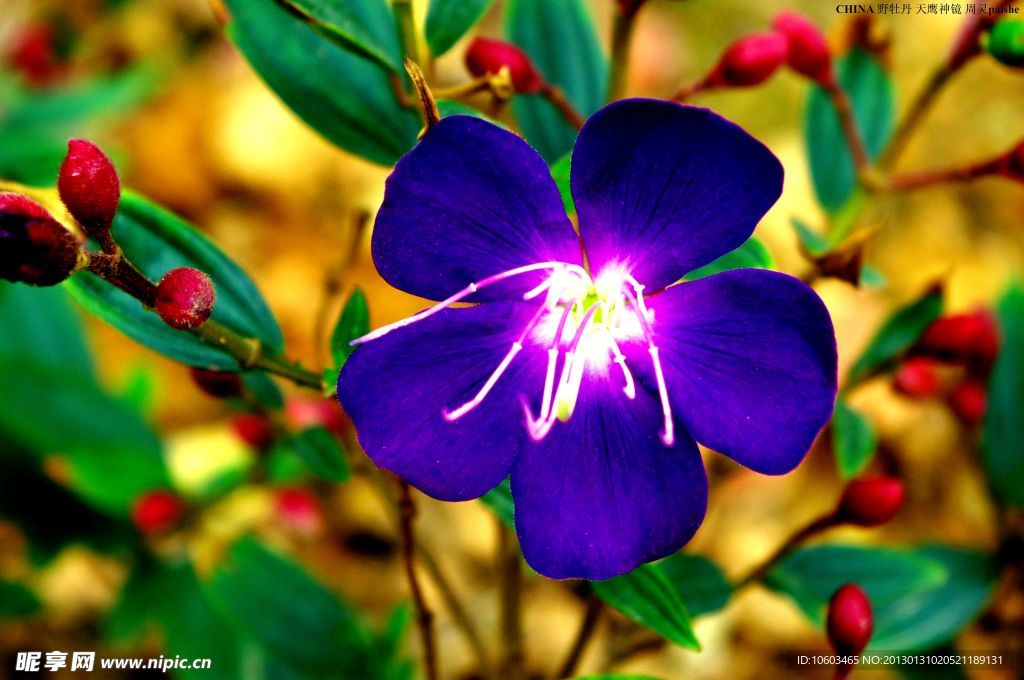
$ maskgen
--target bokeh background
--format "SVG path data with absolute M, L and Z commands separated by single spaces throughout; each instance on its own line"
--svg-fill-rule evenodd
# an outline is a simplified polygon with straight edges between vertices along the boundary
M 366 291 L 373 327 L 420 310 L 422 301 L 391 289 L 376 273 L 370 257 L 368 222 L 379 204 L 388 170 L 339 150 L 304 124 L 273 95 L 224 35 L 215 8 L 204 0 L 4 0 L 0 9 L 0 45 L 13 46 L 29 27 L 50 26 L 59 52 L 60 71 L 48 88 L 144 66 L 146 74 L 114 105 L 64 131 L 94 140 L 115 158 L 124 184 L 187 218 L 241 265 L 255 281 L 281 324 L 290 354 L 311 366 L 325 365 L 329 330 L 354 285 Z M 835 319 L 842 374 L 893 309 L 915 298 L 938 278 L 944 282 L 946 312 L 990 308 L 1014 276 L 1024 271 L 1024 187 L 1001 178 L 878 197 L 864 219 L 879 229 L 866 254 L 888 285 L 857 288 L 832 278 L 814 283 Z M 201 572 L 219 559 L 226 544 L 249 532 L 291 555 L 325 584 L 380 623 L 406 596 L 392 509 L 366 477 L 358 474 L 343 485 L 313 484 L 324 516 L 304 525 L 282 512 L 278 489 L 258 483 L 241 485 L 209 506 L 186 529 L 152 543 L 157 555 L 191 555 Z M 879 530 L 839 529 L 829 539 L 900 546 L 936 540 L 993 550 L 998 540 L 995 512 L 978 462 L 977 431 L 960 423 L 942 399 L 914 400 L 898 394 L 884 375 L 858 388 L 850 402 L 874 422 L 881 445 L 875 469 L 899 472 L 907 484 L 908 504 L 895 520 Z M 617 613 L 605 616 L 580 668 L 595 673 L 636 641 L 650 644 L 614 669 L 668 678 L 829 677 L 830 670 L 796 668 L 786 650 L 828 650 L 823 634 L 788 599 L 757 586 L 740 591 L 726 609 L 695 621 L 703 652 L 690 652 L 637 630 Z M 160 633 L 152 631 L 127 647 L 112 640 L 105 623 L 131 571 L 123 558 L 69 541 L 44 561 L 36 560 L 20 527 L 0 518 L 0 576 L 29 583 L 44 607 L 28 618 L 0 619 L 0 678 L 10 673 L 18 650 L 161 650 Z M 108 390 L 137 405 L 167 441 L 166 453 L 176 487 L 186 495 L 257 455 L 230 428 L 231 407 L 198 391 L 185 368 L 132 341 L 112 327 L 81 313 L 98 372 Z M 832 507 L 842 487 L 827 440 L 818 444 L 798 471 L 781 478 L 759 476 L 706 451 L 712 487 L 708 518 L 687 550 L 710 557 L 732 578 L 746 573 L 798 527 Z M 708 71 L 724 47 L 742 34 L 766 28 L 779 8 L 797 9 L 821 25 L 837 48 L 849 40 L 851 20 L 819 0 L 755 4 L 738 0 L 652 1 L 639 17 L 629 78 L 628 94 L 663 97 Z M 785 193 L 756 230 L 782 271 L 808 277 L 812 267 L 801 253 L 789 220 L 824 223 L 810 180 L 802 126 L 808 83 L 783 70 L 762 87 L 709 93 L 696 100 L 742 125 L 779 155 L 786 169 Z M 1024 94 L 1020 73 L 980 57 L 954 79 L 916 133 L 899 168 L 921 169 L 954 165 L 1002 152 L 1024 136 Z M 459 588 L 491 648 L 498 636 L 497 526 L 493 514 L 480 503 L 442 504 L 419 496 L 419 530 Z M 943 56 L 963 16 L 880 16 L 873 27 L 902 111 Z M 575 590 L 529 573 L 524 583 L 524 642 L 530 671 L 548 678 L 571 643 L 585 605 Z M 426 596 L 435 608 L 444 678 L 472 679 L 473 657 L 429 579 Z M 966 631 L 961 649 L 1008 649 L 1020 633 L 982 622 Z M 2 167 L 4 176 L 44 183 L 55 174 L 62 150 L 42 151 L 37 169 Z M 465 81 L 464 40 L 435 64 L 437 86 Z M 613 3 L 595 0 L 586 3 L 607 49 Z M 500 37 L 502 4 L 499 0 L 471 34 Z M 1019 590 L 1000 590 L 998 606 L 1011 619 L 1024 609 Z M 420 652 L 412 630 L 401 644 L 411 658 Z M 61 481 L 56 461 L 45 473 Z M 281 384 L 289 400 L 300 390 Z M 8 64 L 4 79 L 20 77 Z

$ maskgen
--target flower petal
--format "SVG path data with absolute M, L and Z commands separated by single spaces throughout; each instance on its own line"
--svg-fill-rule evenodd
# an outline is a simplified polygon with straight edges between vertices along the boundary
M 451 423 L 442 416 L 443 409 L 453 410 L 473 398 L 500 363 L 536 310 L 526 304 L 490 303 L 469 308 L 449 309 L 358 347 L 342 368 L 338 385 L 338 398 L 354 423 L 361 446 L 377 465 L 395 473 L 431 497 L 449 501 L 478 498 L 504 479 L 526 436 L 518 395 L 543 385 L 545 361 L 532 356 L 530 346 L 518 354 L 482 404 Z
M 598 276 L 606 266 L 617 265 L 627 270 L 650 290 L 662 288 L 741 245 L 782 192 L 783 168 L 771 151 L 739 127 L 708 110 L 663 101 L 634 99 L 608 105 L 589 118 L 574 147 L 571 172 L 571 187 L 591 268 Z
M 607 579 L 630 571 L 639 565 L 666 556 L 678 550 L 692 537 L 703 519 L 707 503 L 707 479 L 697 446 L 685 431 L 678 431 L 674 447 L 665 447 L 659 439 L 661 412 L 657 397 L 641 389 L 634 400 L 627 400 L 622 391 L 621 374 L 588 374 L 584 379 L 576 409 L 567 423 L 558 423 L 541 443 L 526 442 L 511 472 L 511 488 L 515 503 L 515 522 L 524 557 L 533 569 L 550 578 Z
M 387 181 L 384 200 L 376 219 L 372 241 L 372 256 L 379 273 L 393 286 L 415 295 L 439 301 L 490 275 L 532 263 L 555 261 L 582 264 L 579 240 L 568 219 L 559 194 L 545 162 L 520 137 L 478 118 L 460 115 L 443 118 L 397 165 Z M 518 277 L 515 286 L 500 284 L 477 293 L 474 300 L 499 299 L 533 287 L 543 279 L 542 272 Z
M 826 307 L 811 289 L 793 277 L 775 272 L 753 269 L 728 271 L 707 278 L 674 286 L 647 300 L 654 315 L 654 329 L 674 414 L 700 443 L 729 456 L 753 470 L 768 474 L 781 474 L 796 468 L 833 412 L 837 385 L 837 360 L 834 330 Z

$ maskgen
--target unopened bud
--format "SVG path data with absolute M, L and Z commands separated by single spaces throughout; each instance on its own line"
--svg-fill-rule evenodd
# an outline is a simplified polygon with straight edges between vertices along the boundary
M 515 90 L 522 93 L 536 93 L 542 89 L 544 82 L 528 56 L 518 47 L 510 43 L 482 38 L 476 38 L 468 48 L 465 57 L 466 66 L 470 73 L 478 77 L 497 74 L 503 67 L 507 67 Z
M 870 602 L 867 596 L 859 586 L 852 584 L 846 584 L 839 588 L 833 595 L 829 603 L 827 618 L 827 633 L 830 642 L 837 654 L 845 656 L 859 655 L 866 647 L 873 631 L 873 616 Z
M 63 61 L 57 52 L 55 31 L 50 25 L 40 24 L 25 27 L 21 32 L 14 36 L 10 47 L 6 53 L 6 62 L 23 75 L 25 79 L 30 85 L 37 86 L 47 85 L 58 79 L 66 70 Z
M 1013 67 L 1019 67 L 1024 66 L 1024 20 L 1012 19 L 1002 19 L 992 27 L 987 44 L 987 50 L 996 60 L 1005 65 Z
M 905 486 L 899 478 L 879 475 L 865 477 L 855 480 L 848 484 L 841 497 L 836 515 L 837 521 L 850 523 L 865 527 L 878 526 L 891 520 L 902 506 L 905 499 Z
M 258 450 L 265 450 L 274 442 L 275 436 L 273 428 L 269 420 L 264 416 L 256 414 L 241 414 L 233 418 L 231 422 L 232 428 L 238 437 L 251 447 Z
M 95 145 L 87 140 L 73 139 L 68 142 L 68 151 L 61 165 L 58 178 L 58 189 L 61 199 L 71 213 L 89 235 L 95 236 L 109 231 L 120 201 L 120 182 L 115 168 L 107 156 Z
M 170 491 L 162 490 L 147 492 L 139 497 L 133 505 L 131 513 L 132 520 L 139 531 L 149 534 L 162 532 L 172 527 L 182 515 L 185 509 L 185 504 L 179 497 Z
M 999 349 L 999 339 L 995 319 L 989 310 L 979 310 L 975 312 L 946 316 L 935 321 L 923 333 L 915 348 L 915 353 L 926 355 L 949 361 L 963 361 L 989 365 L 994 361 Z
M 834 80 L 831 56 L 826 39 L 818 27 L 801 14 L 790 11 L 783 11 L 776 16 L 773 22 L 773 29 L 785 37 L 787 44 L 786 64 L 796 72 L 825 86 L 831 85 Z
M 705 80 L 705 87 L 740 87 L 757 85 L 765 81 L 780 67 L 785 63 L 788 50 L 786 38 L 778 33 L 767 32 L 748 35 L 738 40 L 728 47 L 715 67 Z
M 195 384 L 205 393 L 210 396 L 223 399 L 240 397 L 242 393 L 242 383 L 238 374 L 229 372 L 194 368 L 190 368 L 190 374 Z
M 291 429 L 298 431 L 316 427 L 324 427 L 337 436 L 342 436 L 349 427 L 350 423 L 336 400 L 304 397 L 295 397 L 288 400 L 285 406 L 284 414 L 286 422 Z
M 919 399 L 932 397 L 938 394 L 941 387 L 937 371 L 937 361 L 926 357 L 912 357 L 903 362 L 897 369 L 893 378 L 893 385 L 897 391 L 907 396 Z
M 64 280 L 74 272 L 83 260 L 82 242 L 77 236 L 55 220 L 45 208 L 25 196 L 12 193 L 0 193 L 0 278 L 41 286 L 54 285 Z
M 307 489 L 299 488 L 286 488 L 278 491 L 276 497 L 276 508 L 278 516 L 286 525 L 300 533 L 307 534 L 314 534 L 321 530 L 325 522 L 323 512 L 318 498 Z
M 951 390 L 948 396 L 948 403 L 953 412 L 964 424 L 972 426 L 981 422 L 984 418 L 987 408 L 987 388 L 980 380 L 973 378 L 967 378 Z
M 197 328 L 207 321 L 211 314 L 215 299 L 215 294 L 212 282 L 207 275 L 193 268 L 181 267 L 170 271 L 161 279 L 157 287 L 155 302 L 156 310 L 165 323 L 174 328 L 186 330 Z

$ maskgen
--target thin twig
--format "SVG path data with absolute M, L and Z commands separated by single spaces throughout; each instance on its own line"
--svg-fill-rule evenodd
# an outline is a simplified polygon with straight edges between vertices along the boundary
M 887 168 L 893 167 L 907 146 L 914 132 L 923 118 L 955 71 L 943 63 L 932 75 L 926 84 L 916 97 L 899 125 L 881 159 L 881 166 Z
M 576 128 L 581 129 L 585 122 L 584 118 L 575 108 L 561 89 L 548 83 L 544 83 L 539 93 L 546 98 L 559 112 L 563 117 L 568 122 Z
M 614 15 L 610 65 L 607 97 L 610 102 L 621 98 L 625 93 L 627 85 L 632 39 L 636 16 L 641 4 L 625 4 L 619 3 Z
M 752 583 L 761 581 L 779 561 L 809 538 L 818 533 L 835 525 L 836 521 L 836 513 L 831 513 L 813 521 L 793 534 L 768 558 L 735 584 L 735 589 L 738 590 Z
M 500 611 L 502 638 L 502 658 L 500 666 L 501 678 L 505 680 L 521 680 L 524 676 L 523 662 L 524 658 L 523 649 L 521 612 L 522 576 L 518 546 L 512 532 L 499 521 L 498 525 L 499 537 L 499 569 L 501 576 Z
M 970 165 L 904 174 L 891 177 L 887 183 L 887 189 L 894 191 L 910 190 L 937 184 L 969 181 L 981 177 L 998 174 L 1005 157 L 1000 157 Z
M 825 89 L 838 115 L 844 136 L 851 153 L 858 175 L 863 176 L 868 170 L 870 166 L 870 160 L 867 153 L 862 136 L 857 126 L 851 102 L 845 90 L 833 79 Z
M 439 122 L 441 117 L 434 97 L 419 66 L 407 56 L 404 61 L 405 68 L 410 77 L 417 95 L 419 105 L 424 121 L 425 131 L 429 131 Z
M 426 604 L 415 568 L 415 543 L 413 524 L 416 512 L 409 485 L 403 481 L 399 481 L 400 530 L 404 567 L 417 618 L 417 623 L 423 648 L 423 662 L 427 680 L 439 680 L 433 622 L 433 614 Z
M 604 602 L 591 593 L 587 599 L 585 613 L 579 629 L 567 656 L 561 665 L 556 676 L 557 679 L 570 678 L 575 672 L 588 643 L 592 638 L 600 620 Z

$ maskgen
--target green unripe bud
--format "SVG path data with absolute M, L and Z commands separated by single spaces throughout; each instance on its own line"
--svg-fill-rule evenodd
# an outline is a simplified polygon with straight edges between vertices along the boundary
M 995 24 L 990 33 L 987 45 L 988 52 L 1000 63 L 1013 67 L 1024 67 L 1024 20 L 1003 19 Z

